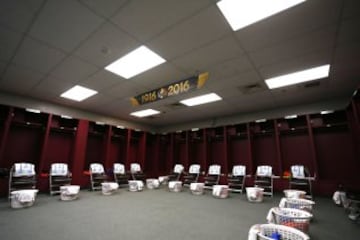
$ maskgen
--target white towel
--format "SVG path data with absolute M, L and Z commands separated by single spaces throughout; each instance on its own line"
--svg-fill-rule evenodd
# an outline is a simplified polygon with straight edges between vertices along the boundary
M 250 229 L 248 235 L 248 240 L 257 240 L 257 235 L 260 231 L 260 226 L 258 223 L 257 225 L 253 225 Z
M 34 194 L 27 192 L 21 192 L 23 193 L 18 193 L 16 197 L 18 201 L 24 203 L 34 201 Z
M 271 208 L 268 212 L 267 216 L 266 217 L 267 222 L 270 223 L 275 223 L 275 221 L 273 213 L 273 208 Z
M 137 188 L 140 192 L 143 188 L 144 186 L 144 183 L 141 181 L 137 181 Z
M 285 206 L 286 204 L 286 200 L 287 202 L 286 198 L 282 198 L 279 204 L 279 206 L 280 208 L 285 207 L 287 206 Z
M 67 188 L 66 191 L 66 195 L 73 195 L 78 194 L 79 190 L 75 188 Z

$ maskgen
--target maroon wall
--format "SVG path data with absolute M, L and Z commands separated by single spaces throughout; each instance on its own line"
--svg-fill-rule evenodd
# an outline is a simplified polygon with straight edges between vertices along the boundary
M 314 186 L 315 194 L 325 194 L 330 195 L 340 183 L 346 187 L 360 189 L 360 122 L 360 96 L 355 96 L 348 108 L 328 115 L 315 114 L 309 115 L 304 115 L 292 120 L 281 118 L 260 123 L 250 123 L 205 129 L 197 131 L 185 131 L 163 135 L 146 133 L 129 129 L 121 129 L 107 125 L 101 125 L 85 120 L 67 120 L 55 115 L 43 113 L 39 114 L 29 113 L 23 109 L 5 106 L 0 106 L 0 167 L 9 169 L 14 163 L 24 161 L 34 163 L 39 174 L 48 171 L 51 163 L 60 162 L 68 163 L 73 175 L 73 183 L 87 188 L 90 179 L 86 173 L 90 163 L 95 162 L 103 163 L 107 169 L 111 168 L 114 162 L 123 162 L 128 170 L 131 162 L 139 162 L 148 176 L 153 177 L 169 173 L 173 168 L 174 164 L 181 163 L 187 169 L 191 163 L 199 163 L 206 173 L 210 164 L 220 164 L 224 174 L 231 172 L 232 166 L 236 164 L 247 165 L 247 174 L 254 174 L 257 165 L 272 165 L 276 175 L 280 176 L 294 164 L 302 164 L 308 167 L 312 175 L 316 175 Z M 7 195 L 7 179 L 3 177 L 0 181 L 0 195 Z M 287 186 L 287 179 L 280 179 L 276 181 L 277 191 Z M 39 190 L 46 190 L 42 186 Z

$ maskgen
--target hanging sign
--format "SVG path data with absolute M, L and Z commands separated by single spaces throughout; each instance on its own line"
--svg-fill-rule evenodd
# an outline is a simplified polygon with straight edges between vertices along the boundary
M 195 76 L 179 81 L 157 89 L 152 90 L 131 98 L 131 103 L 135 106 L 153 102 L 164 99 L 168 97 L 174 96 L 196 90 L 200 88 L 204 85 L 208 78 L 208 71 Z

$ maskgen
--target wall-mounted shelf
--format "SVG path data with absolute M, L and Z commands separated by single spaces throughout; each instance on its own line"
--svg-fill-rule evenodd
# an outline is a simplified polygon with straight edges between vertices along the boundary
M 127 135 L 127 129 L 117 127 L 113 126 L 112 127 L 112 135 L 111 137 L 115 139 L 121 139 L 125 140 Z
M 51 127 L 51 131 L 62 133 L 70 133 L 74 134 L 76 132 L 78 124 L 78 121 L 79 120 L 66 117 L 59 116 L 57 115 L 53 115 L 50 127 Z
M 346 112 L 344 111 L 336 111 L 331 113 L 325 114 L 314 114 L 310 115 L 310 122 L 313 129 L 318 132 L 318 131 L 322 131 L 322 132 L 326 131 L 341 130 L 345 130 L 349 128 Z
M 258 136 L 273 135 L 275 131 L 274 130 L 274 124 L 273 120 L 267 120 L 263 122 L 251 122 L 250 125 L 250 131 L 252 135 L 256 137 Z
M 49 115 L 45 113 L 36 113 L 27 111 L 24 109 L 18 108 L 14 108 L 14 110 L 12 114 L 12 122 L 11 120 L 12 125 L 21 127 L 36 128 L 41 128 L 45 129 L 46 125 L 47 125 L 48 117 Z

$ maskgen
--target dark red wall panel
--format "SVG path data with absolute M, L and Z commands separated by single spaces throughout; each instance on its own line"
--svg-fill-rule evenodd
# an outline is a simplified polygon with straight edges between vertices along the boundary
M 40 155 L 40 152 L 43 140 L 43 132 L 41 128 L 32 128 L 17 126 L 11 126 L 10 132 L 6 144 L 4 156 L 4 161 L 7 163 L 3 166 L 10 168 L 14 163 L 19 162 L 29 162 L 34 163 L 37 167 Z
M 360 168 L 359 163 L 354 157 L 353 152 L 354 154 L 351 138 L 351 133 L 346 131 L 340 130 L 342 131 L 334 131 L 314 132 L 314 136 L 316 152 L 317 153 L 319 177 L 320 179 L 329 180 L 334 180 L 338 182 L 348 181 L 356 179 L 359 181 L 360 177 L 358 173 Z
M 231 163 L 231 166 L 229 166 L 229 170 L 230 168 L 231 170 L 234 165 L 244 165 L 247 167 L 247 171 L 249 171 L 250 164 L 251 160 L 249 154 L 249 141 L 246 139 L 235 139 L 230 141 L 229 142 L 229 152 L 228 156 L 230 159 L 229 163 Z
M 43 171 L 48 172 L 52 163 L 66 163 L 70 165 L 71 166 L 72 151 L 74 143 L 74 135 L 70 133 L 68 134 L 63 133 L 59 132 L 51 132 L 48 141 L 48 145 L 46 151 L 45 158 L 45 162 L 43 166 Z
M 103 163 L 104 159 L 103 150 L 103 138 L 98 136 L 93 136 L 89 135 L 88 138 L 87 142 L 86 151 L 85 169 L 88 170 L 89 168 L 90 163 Z
M 296 164 L 300 164 L 304 165 L 309 168 L 310 172 L 314 175 L 313 164 L 311 161 L 312 157 L 311 156 L 311 148 L 308 134 L 296 133 L 292 133 L 290 134 L 280 135 L 280 148 L 282 160 L 282 169 L 289 171 L 291 166 Z
M 262 136 L 257 136 L 253 138 L 252 145 L 252 149 L 253 161 L 254 171 L 256 171 L 256 167 L 260 165 L 271 165 L 273 168 L 273 174 L 279 175 L 280 173 L 276 172 L 279 166 L 278 165 L 277 157 L 276 148 L 275 136 L 269 135 L 260 135 Z

